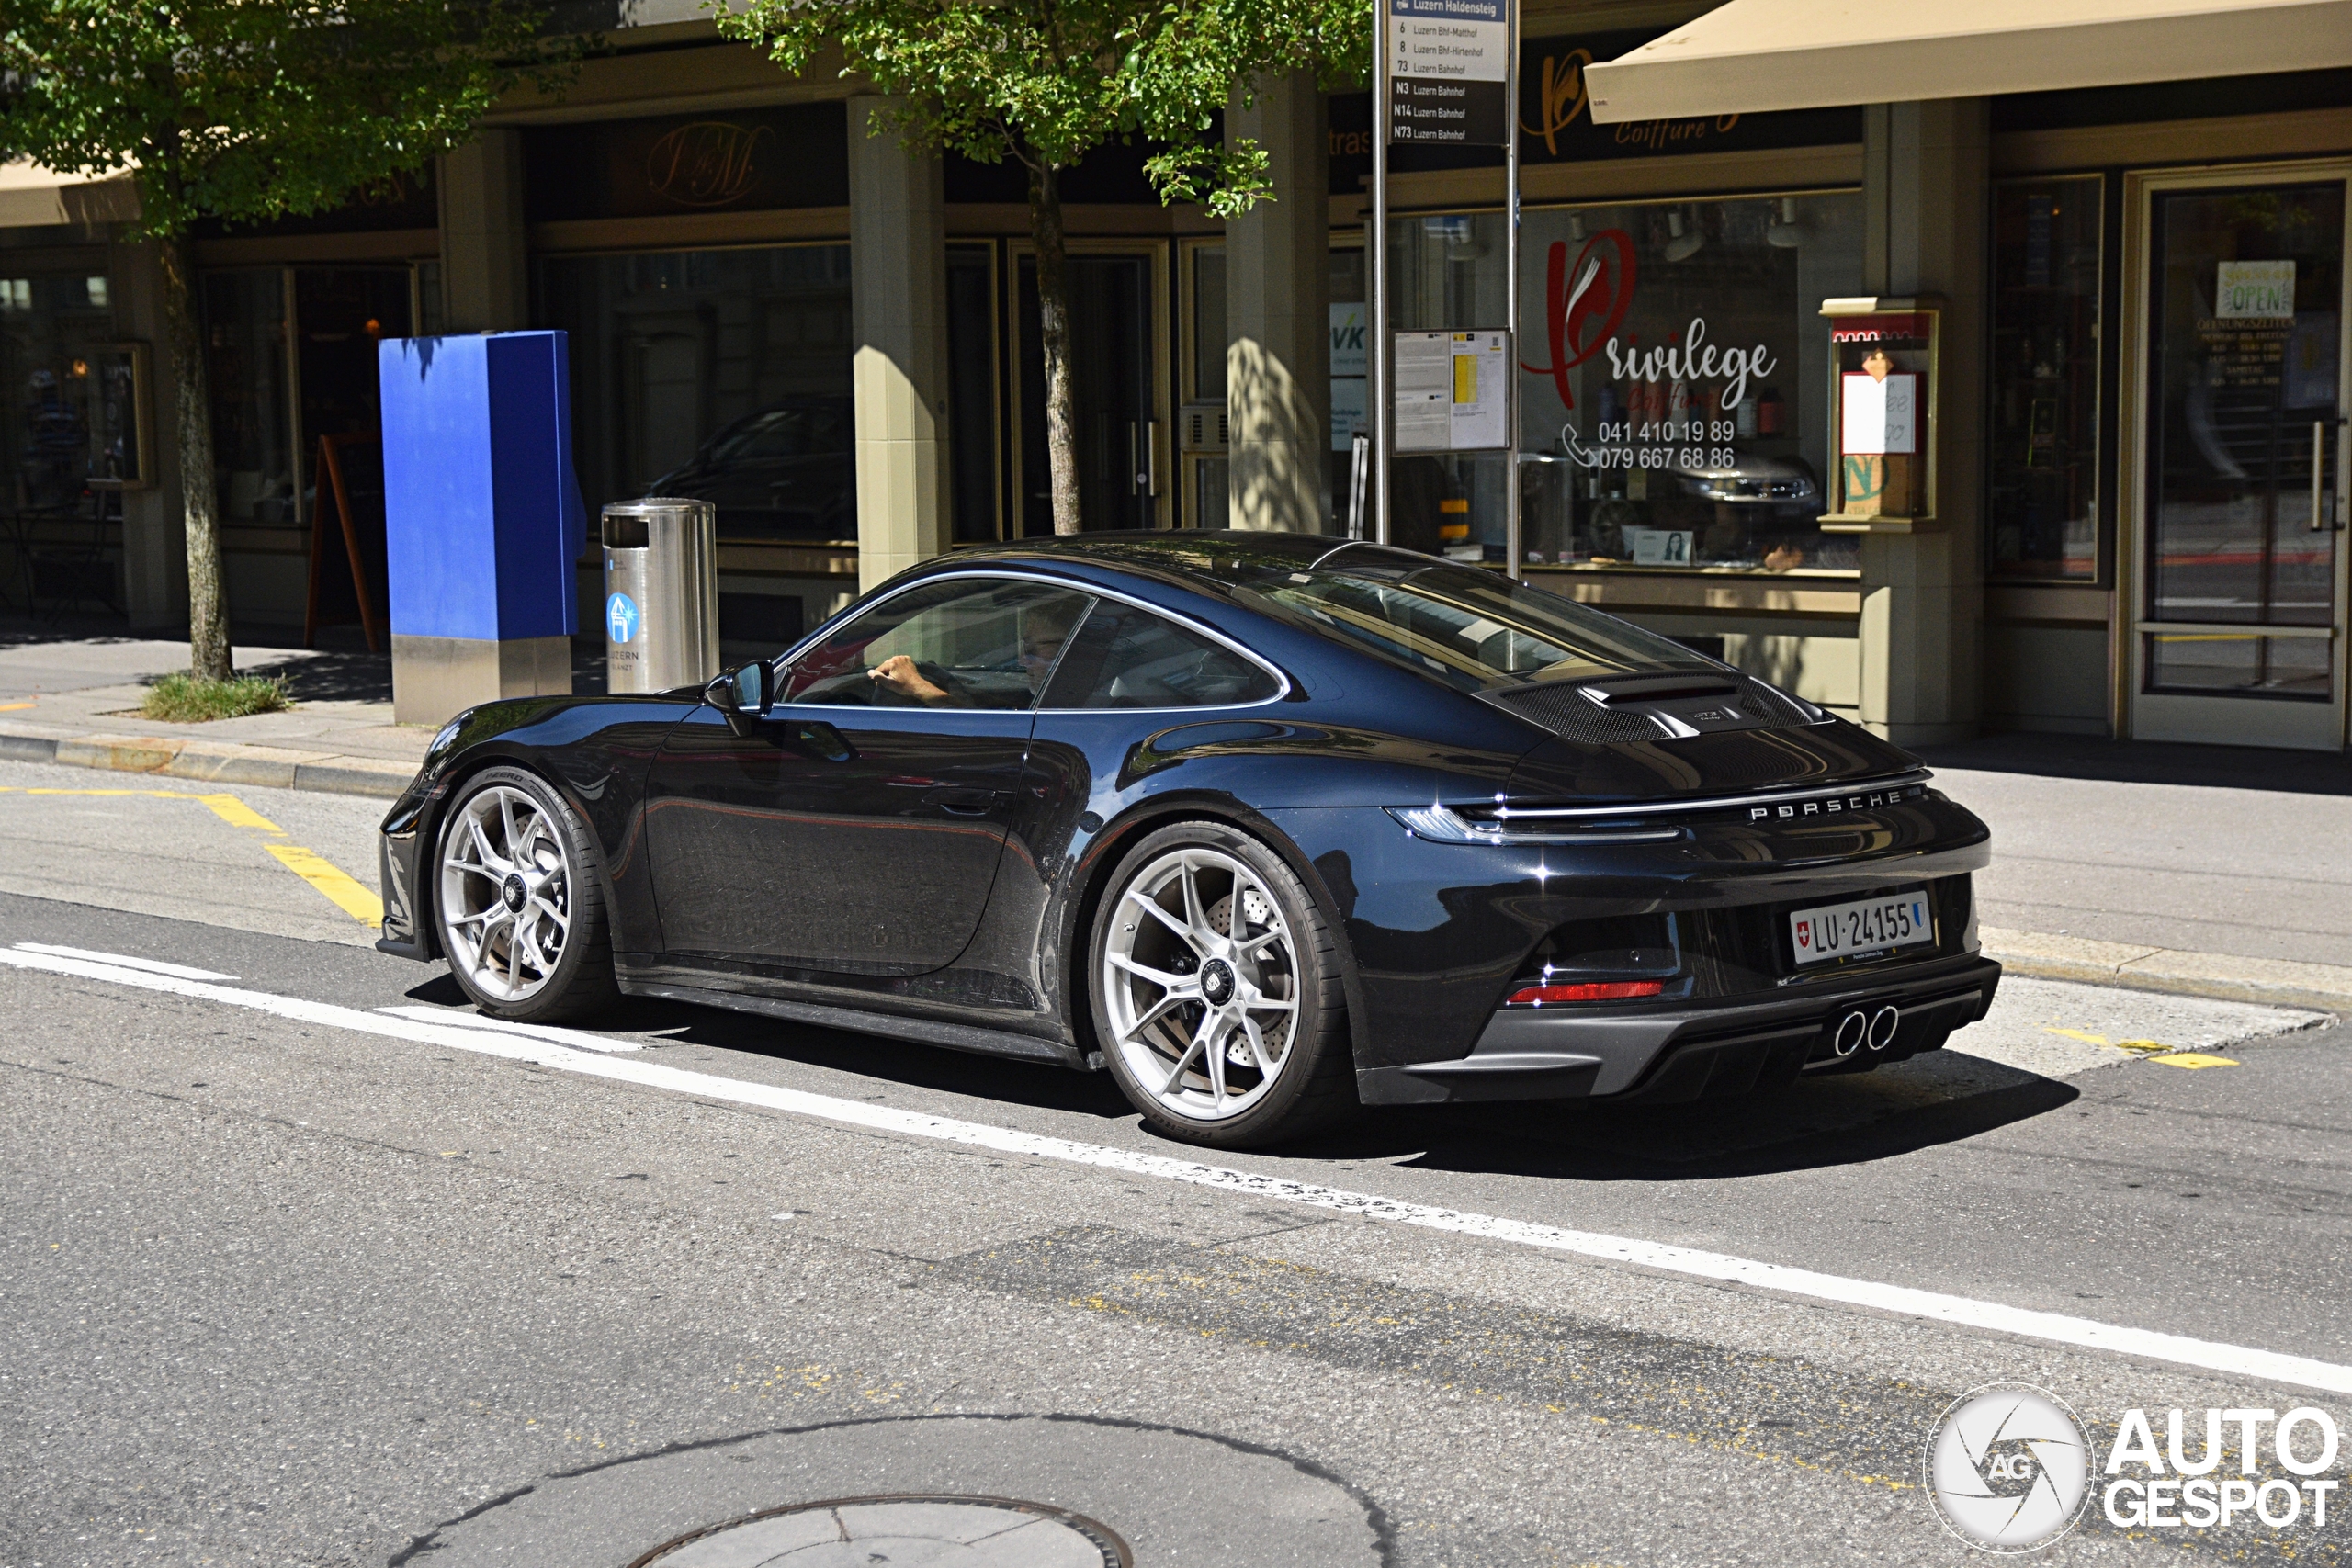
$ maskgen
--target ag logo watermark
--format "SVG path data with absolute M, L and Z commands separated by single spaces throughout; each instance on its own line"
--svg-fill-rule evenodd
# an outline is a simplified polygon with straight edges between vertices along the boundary
M 1947 1408 L 1929 1438 L 1924 1465 L 1926 1489 L 1944 1527 L 1970 1545 L 1997 1552 L 2021 1552 L 2045 1545 L 2070 1529 L 2081 1516 L 2087 1493 L 2092 1453 L 2082 1427 L 2070 1407 L 2045 1390 L 2023 1383 L 1996 1382 L 1972 1391 Z

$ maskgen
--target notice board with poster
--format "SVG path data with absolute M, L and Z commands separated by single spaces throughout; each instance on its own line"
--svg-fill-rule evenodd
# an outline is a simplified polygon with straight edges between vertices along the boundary
M 1935 521 L 1934 427 L 1941 305 L 1931 299 L 1867 297 L 1824 300 L 1820 312 L 1829 319 L 1836 441 L 1829 497 L 1835 509 L 1819 518 L 1825 532 L 1905 532 Z
M 1512 333 L 1500 331 L 1440 332 L 1394 333 L 1394 445 L 1397 452 L 1429 453 L 1504 449 L 1510 445 L 1510 381 Z

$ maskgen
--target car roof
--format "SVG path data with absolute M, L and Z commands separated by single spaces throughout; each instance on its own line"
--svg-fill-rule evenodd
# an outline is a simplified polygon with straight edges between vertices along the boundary
M 1363 541 L 1351 541 L 1329 536 L 1249 530 L 1174 529 L 1054 536 L 1010 541 L 956 551 L 953 558 L 960 564 L 977 559 L 1086 562 L 1158 571 L 1220 591 L 1252 581 L 1265 573 L 1308 570 L 1341 553 L 1421 566 L 1438 564 L 1433 558 Z

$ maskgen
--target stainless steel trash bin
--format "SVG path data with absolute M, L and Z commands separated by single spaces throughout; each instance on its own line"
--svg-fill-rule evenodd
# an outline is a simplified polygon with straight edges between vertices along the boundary
M 615 694 L 649 693 L 707 682 L 719 671 L 714 505 L 699 500 L 650 498 L 605 505 L 602 516 L 608 691 Z

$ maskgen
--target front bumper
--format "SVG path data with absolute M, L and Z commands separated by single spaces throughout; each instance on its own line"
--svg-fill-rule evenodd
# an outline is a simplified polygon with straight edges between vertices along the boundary
M 375 945 L 379 952 L 413 960 L 428 961 L 439 956 L 436 945 L 417 918 L 418 904 L 414 895 L 419 841 L 416 814 L 413 808 L 404 814 L 398 809 L 379 836 L 379 886 L 384 910 L 380 937 Z
M 1613 1008 L 1506 1010 L 1494 1014 L 1466 1057 L 1358 1070 L 1358 1098 L 1366 1104 L 1389 1104 L 1598 1098 L 1649 1104 L 1736 1097 L 1792 1081 L 1808 1068 L 1852 1061 L 1895 1060 L 1940 1043 L 1944 1035 L 1984 1016 L 2002 973 L 1998 963 L 1973 954 L 1929 961 L 1797 996 L 1635 1011 Z M 1839 1021 L 1857 1010 L 1871 1017 L 1892 1005 L 1900 1022 L 1882 1050 L 1862 1045 L 1852 1058 L 1838 1058 L 1833 1044 Z

